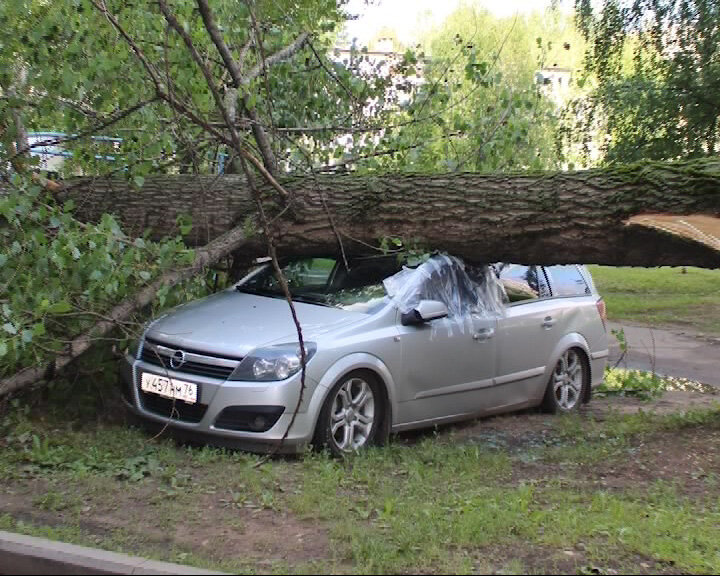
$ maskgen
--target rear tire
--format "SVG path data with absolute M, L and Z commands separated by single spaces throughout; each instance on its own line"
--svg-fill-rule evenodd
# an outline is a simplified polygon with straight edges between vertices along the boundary
M 326 399 L 318 419 L 314 443 L 317 449 L 327 448 L 334 457 L 341 457 L 380 442 L 381 430 L 384 418 L 384 400 L 381 387 L 374 375 L 366 371 L 358 370 L 346 375 L 334 385 Z
M 587 360 L 583 352 L 577 348 L 569 348 L 561 356 L 556 364 L 548 384 L 542 405 L 543 410 L 552 413 L 567 413 L 576 411 L 588 396 L 589 378 L 589 368 Z

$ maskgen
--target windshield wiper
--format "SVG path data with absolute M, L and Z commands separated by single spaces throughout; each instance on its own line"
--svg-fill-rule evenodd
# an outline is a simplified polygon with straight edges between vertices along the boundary
M 332 307 L 324 300 L 303 295 L 292 295 L 292 300 L 297 302 L 313 304 L 319 305 L 327 307 Z
M 263 290 L 245 286 L 238 285 L 234 288 L 239 292 L 256 295 L 275 298 L 284 298 L 284 294 L 268 290 Z M 299 295 L 291 294 L 292 300 L 297 302 L 315 304 L 328 307 L 332 306 L 319 297 L 313 297 L 306 295 Z
M 280 298 L 284 296 L 282 294 L 267 290 L 262 290 L 241 285 L 237 285 L 236 290 L 240 292 L 250 294 L 269 297 Z

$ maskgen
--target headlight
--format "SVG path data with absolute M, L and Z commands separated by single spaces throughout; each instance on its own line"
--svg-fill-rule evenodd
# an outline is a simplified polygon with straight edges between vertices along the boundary
M 231 375 L 228 380 L 253 381 L 276 381 L 286 379 L 300 371 L 301 367 L 300 349 L 297 343 L 291 344 L 282 344 L 256 350 L 243 359 Z M 305 343 L 306 362 L 310 361 L 316 350 L 315 343 Z

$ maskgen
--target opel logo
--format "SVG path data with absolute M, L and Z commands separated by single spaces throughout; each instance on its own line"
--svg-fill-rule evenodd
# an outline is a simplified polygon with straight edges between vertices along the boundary
M 171 368 L 176 369 L 180 368 L 184 364 L 186 360 L 186 356 L 184 350 L 176 350 L 170 359 L 170 364 Z

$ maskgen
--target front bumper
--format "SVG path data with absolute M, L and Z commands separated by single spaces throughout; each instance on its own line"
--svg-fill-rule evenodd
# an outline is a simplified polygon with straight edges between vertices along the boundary
M 121 373 L 124 383 L 123 396 L 127 408 L 153 430 L 167 428 L 176 438 L 259 452 L 275 450 L 288 429 L 300 394 L 301 382 L 299 373 L 285 381 L 265 383 L 231 381 L 193 375 L 159 367 L 127 355 L 121 364 Z M 170 418 L 169 413 L 158 409 L 155 395 L 149 395 L 140 390 L 141 375 L 145 372 L 196 383 L 198 387 L 198 405 L 182 405 L 179 413 Z M 226 407 L 255 407 L 281 406 L 285 409 L 273 426 L 265 432 L 258 432 L 231 430 L 217 425 L 218 418 Z M 280 452 L 291 453 L 303 451 L 312 440 L 317 414 L 308 410 L 317 382 L 306 373 L 306 387 L 300 408 L 283 443 Z

